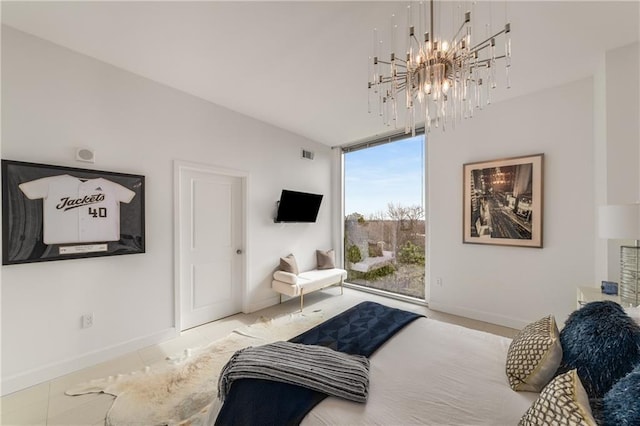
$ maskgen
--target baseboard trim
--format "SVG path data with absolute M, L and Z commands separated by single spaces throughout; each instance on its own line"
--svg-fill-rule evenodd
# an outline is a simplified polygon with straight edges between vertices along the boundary
M 59 362 L 53 363 L 10 376 L 2 378 L 0 389 L 0 395 L 3 396 L 56 378 L 109 360 L 160 342 L 177 337 L 180 333 L 174 327 L 140 338 L 133 339 L 126 342 L 110 346 Z
M 280 299 L 278 295 L 261 301 L 256 303 L 248 304 L 244 306 L 243 311 L 245 313 L 250 313 L 258 311 L 280 303 Z
M 512 328 L 517 329 L 521 329 L 531 322 L 530 321 L 482 311 L 444 304 L 431 300 L 428 303 L 429 309 L 437 311 L 460 316 L 476 320 L 490 323 Z

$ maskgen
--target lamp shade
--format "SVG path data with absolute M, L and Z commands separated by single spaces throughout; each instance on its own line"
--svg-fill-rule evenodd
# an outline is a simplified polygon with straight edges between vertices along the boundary
M 640 204 L 626 204 L 624 205 L 614 205 L 600 206 L 599 211 L 599 237 L 607 239 L 617 239 L 640 240 Z

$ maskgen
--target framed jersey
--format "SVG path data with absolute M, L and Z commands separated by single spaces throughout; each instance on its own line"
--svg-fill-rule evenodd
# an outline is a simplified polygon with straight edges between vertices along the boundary
M 145 253 L 145 178 L 141 175 L 119 173 L 6 160 L 2 160 L 2 187 L 3 265 L 67 259 L 141 253 Z

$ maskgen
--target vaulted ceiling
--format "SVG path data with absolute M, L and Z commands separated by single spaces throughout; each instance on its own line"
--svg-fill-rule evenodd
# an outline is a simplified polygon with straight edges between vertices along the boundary
M 184 2 L 47 1 L 43 2 L 2 1 L 2 23 L 177 89 L 331 146 L 353 142 L 388 132 L 378 116 L 367 112 L 368 56 L 372 54 L 372 29 L 388 27 L 390 14 L 405 17 L 407 2 L 331 1 Z M 496 88 L 494 101 L 522 95 L 592 75 L 603 59 L 605 50 L 639 41 L 639 1 L 585 1 L 537 1 L 481 2 L 477 6 L 477 16 L 502 26 L 506 16 L 512 25 L 513 64 L 511 89 Z M 444 12 L 438 19 L 445 24 L 455 19 Z M 461 2 L 465 8 L 470 2 Z

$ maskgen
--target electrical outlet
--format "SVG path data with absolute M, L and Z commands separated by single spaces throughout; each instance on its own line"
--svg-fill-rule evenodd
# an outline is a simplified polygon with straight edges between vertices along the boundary
M 441 287 L 443 286 L 443 281 L 442 277 L 438 277 L 436 280 L 436 284 Z
M 94 319 L 93 317 L 93 313 L 90 313 L 83 315 L 81 319 L 82 319 L 82 328 L 87 328 L 92 327 Z

